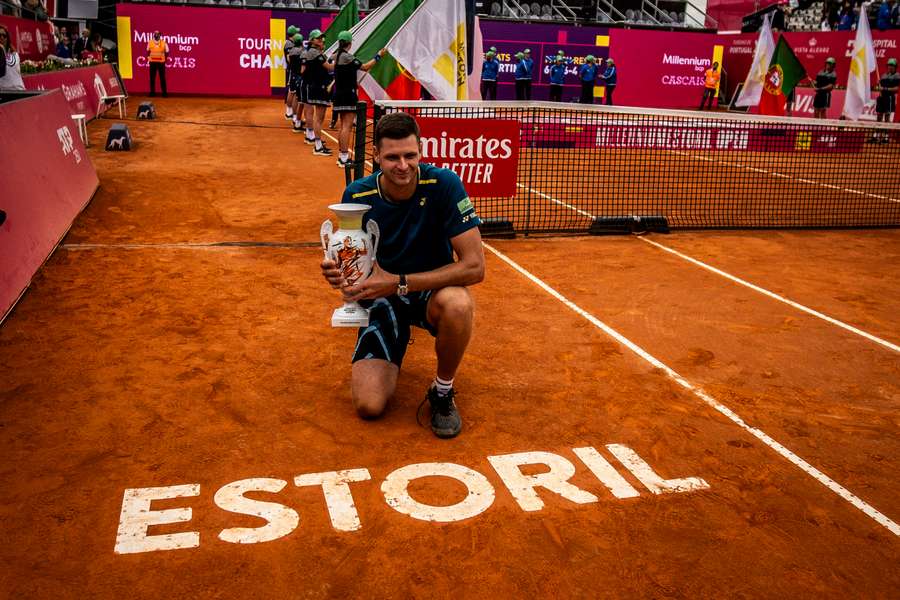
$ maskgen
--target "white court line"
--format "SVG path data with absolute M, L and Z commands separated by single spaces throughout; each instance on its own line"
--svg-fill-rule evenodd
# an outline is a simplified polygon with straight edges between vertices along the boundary
M 595 216 L 570 204 L 554 198 L 548 195 L 521 184 L 517 183 L 516 185 L 521 188 L 525 189 L 546 199 L 552 202 L 565 207 L 581 215 L 591 219 L 595 219 Z
M 854 506 L 895 535 L 900 537 L 900 526 L 889 518 L 817 469 L 775 440 L 763 431 L 749 425 L 736 413 L 690 382 L 639 346 L 574 303 L 511 259 L 485 242 L 484 247 L 550 295 L 640 357 L 654 367 L 665 372 L 668 377 L 684 388 L 693 393 L 711 407 L 723 415 L 809 475 L 824 486 Z
M 883 346 L 900 354 L 900 346 L 887 341 L 829 316 L 756 285 L 682 253 L 667 246 L 640 236 L 638 239 L 709 271 L 748 288 L 797 309 Z
M 900 199 L 892 198 L 865 192 L 849 188 L 844 188 L 820 182 L 794 177 L 773 171 L 769 171 L 762 169 L 746 166 L 742 164 L 701 156 L 693 155 L 689 153 L 673 150 L 669 150 L 671 153 L 695 160 L 715 163 L 727 166 L 732 166 L 743 169 L 784 179 L 789 179 L 803 183 L 855 194 L 889 201 L 895 203 L 900 203 Z
M 900 346 L 894 344 L 825 314 L 751 283 L 677 251 L 669 247 L 641 236 L 637 236 L 639 240 L 652 245 L 723 277 L 792 307 L 881 345 L 900 354 Z M 558 204 L 572 208 L 580 214 L 593 218 L 596 216 L 574 207 L 531 188 L 516 184 Z

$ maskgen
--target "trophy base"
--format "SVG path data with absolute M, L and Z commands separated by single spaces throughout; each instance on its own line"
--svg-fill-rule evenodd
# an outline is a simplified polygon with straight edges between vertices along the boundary
M 337 328 L 343 327 L 350 328 L 367 327 L 369 324 L 369 311 L 361 306 L 357 305 L 351 305 L 338 308 L 333 313 L 331 323 L 332 327 Z

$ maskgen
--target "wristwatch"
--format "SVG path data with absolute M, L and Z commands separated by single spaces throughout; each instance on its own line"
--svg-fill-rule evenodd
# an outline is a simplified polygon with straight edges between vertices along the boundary
M 399 278 L 399 282 L 397 290 L 397 296 L 403 296 L 407 295 L 408 291 L 408 285 L 406 275 L 400 273 Z

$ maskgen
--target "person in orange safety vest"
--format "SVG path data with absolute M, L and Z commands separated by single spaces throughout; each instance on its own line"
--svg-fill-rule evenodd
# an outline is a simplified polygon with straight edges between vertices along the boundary
M 168 56 L 169 50 L 167 43 L 161 36 L 158 30 L 153 33 L 152 39 L 149 40 L 147 48 L 150 72 L 150 97 L 155 96 L 155 83 L 156 75 L 158 74 L 163 98 L 167 96 L 167 89 L 165 75 L 166 61 Z
M 705 72 L 704 91 L 700 106 L 700 110 L 703 110 L 708 98 L 708 108 L 711 110 L 713 106 L 713 101 L 717 95 L 717 91 L 720 79 L 720 73 L 718 70 L 719 62 L 713 62 L 712 67 Z

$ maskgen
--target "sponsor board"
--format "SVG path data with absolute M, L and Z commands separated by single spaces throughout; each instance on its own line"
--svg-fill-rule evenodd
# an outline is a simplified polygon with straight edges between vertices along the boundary
M 606 456 L 593 447 L 573 448 L 572 453 L 596 481 L 587 490 L 570 482 L 577 470 L 575 462 L 559 454 L 547 452 L 525 452 L 486 457 L 501 485 L 496 485 L 482 472 L 460 464 L 441 462 L 411 464 L 391 471 L 381 482 L 380 489 L 386 504 L 400 514 L 416 520 L 433 523 L 453 523 L 475 518 L 491 508 L 498 493 L 508 493 L 523 512 L 535 513 L 546 508 L 542 496 L 553 494 L 588 510 L 603 497 L 634 503 L 648 497 L 697 492 L 710 487 L 701 477 L 664 478 L 634 450 L 622 444 L 607 444 L 604 449 Z M 193 510 L 184 499 L 201 496 L 201 484 L 124 489 L 114 550 L 117 555 L 196 548 L 202 544 L 201 531 L 192 530 Z M 278 502 L 277 495 L 289 486 L 288 480 L 267 477 L 243 479 L 223 485 L 213 495 L 214 504 L 221 510 L 244 517 L 249 515 L 265 521 L 264 525 L 253 527 L 232 527 L 218 531 L 216 537 L 223 542 L 234 544 L 255 544 L 273 541 L 291 534 L 301 526 L 300 514 L 296 508 Z M 321 488 L 332 529 L 345 535 L 366 535 L 366 506 L 361 513 L 355 502 L 353 490 L 370 484 L 373 475 L 364 467 L 297 475 L 293 479 L 294 486 Z M 428 478 L 447 478 L 459 482 L 466 489 L 466 497 L 453 504 L 430 504 L 415 498 L 413 482 Z M 165 534 L 151 532 L 150 527 L 167 526 Z M 153 502 L 165 503 L 169 508 L 153 508 Z M 630 483 L 623 473 L 640 483 L 640 487 Z M 265 493 L 266 501 L 256 498 Z
M 861 151 L 865 142 L 865 132 L 854 130 L 849 131 L 817 128 L 812 126 L 808 129 L 779 127 L 775 125 L 732 123 L 712 124 L 705 126 L 688 126 L 682 121 L 639 123 L 625 121 L 596 124 L 582 124 L 574 119 L 567 122 L 542 123 L 538 126 L 525 129 L 522 142 L 526 147 L 547 148 L 591 148 L 649 150 L 672 152 L 698 151 L 741 152 L 767 152 L 856 153 Z
M 71 114 L 84 114 L 87 120 L 96 118 L 101 96 L 119 95 L 127 93 L 122 88 L 113 66 L 108 63 L 94 66 L 40 73 L 24 76 L 23 80 L 27 90 L 47 90 L 60 89 L 65 99 L 69 105 Z
M 260 10 L 246 11 L 204 7 L 145 5 L 117 3 L 117 26 L 120 45 L 128 44 L 128 51 L 120 53 L 122 76 L 132 93 L 149 92 L 149 64 L 147 56 L 147 44 L 155 30 L 159 30 L 170 49 L 166 64 L 167 90 L 172 93 L 183 94 L 249 96 L 269 96 L 282 89 L 286 67 L 283 52 L 283 35 L 273 39 L 273 31 L 284 32 L 289 24 L 299 27 L 305 37 L 314 27 L 324 30 L 334 15 L 327 13 L 308 13 Z
M 459 175 L 468 194 L 472 197 L 510 197 L 516 194 L 517 173 L 519 152 L 519 123 L 513 120 L 497 120 L 434 118 L 421 117 L 417 119 L 421 131 L 422 151 L 422 160 L 442 168 L 450 169 Z
M 21 60 L 29 60 L 40 61 L 44 59 L 55 50 L 55 41 L 53 35 L 53 23 L 0 15 L 0 24 L 7 28 L 12 38 L 10 42 L 16 49 Z
M 29 284 L 32 277 L 51 253 L 98 187 L 98 180 L 71 116 L 69 105 L 59 89 L 49 93 L 0 104 L 0 158 L 3 164 L 3 184 L 0 196 L 0 209 L 6 213 L 6 220 L 0 227 L 0 254 L 3 258 L 0 270 L 0 318 L 6 315 Z

